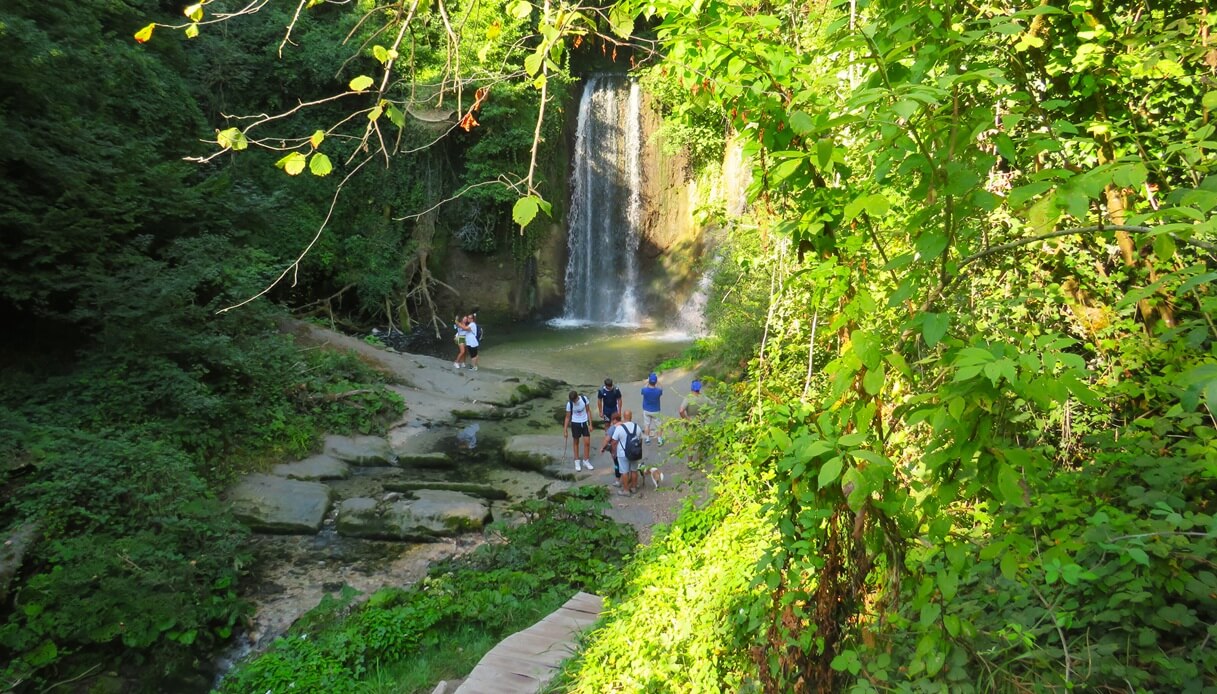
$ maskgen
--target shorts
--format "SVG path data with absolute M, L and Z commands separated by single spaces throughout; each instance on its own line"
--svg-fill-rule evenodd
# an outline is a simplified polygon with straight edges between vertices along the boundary
M 456 344 L 460 345 L 464 345 L 466 341 L 465 337 L 463 336 L 456 336 L 455 339 Z
M 629 472 L 632 473 L 639 471 L 642 461 L 629 461 L 628 459 L 622 458 L 620 462 L 620 468 L 623 473 Z
M 643 410 L 644 426 L 644 430 L 649 432 L 653 429 L 658 430 L 661 423 L 659 412 L 650 412 Z
M 470 357 L 478 357 L 478 346 L 467 346 L 467 352 Z
M 573 422 L 570 425 L 570 429 L 573 437 L 576 441 L 582 437 L 590 437 L 590 433 L 587 422 L 583 422 L 577 423 Z

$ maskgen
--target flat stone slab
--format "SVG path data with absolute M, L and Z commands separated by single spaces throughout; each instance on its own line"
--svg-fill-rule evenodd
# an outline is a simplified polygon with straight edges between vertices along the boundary
M 235 518 L 257 532 L 280 534 L 314 534 L 318 532 L 331 502 L 331 489 L 320 482 L 292 480 L 272 475 L 252 474 L 237 483 L 227 494 Z
M 344 536 L 374 539 L 413 541 L 431 541 L 444 537 L 481 530 L 491 518 L 489 502 L 462 493 L 444 490 L 420 490 L 412 493 L 418 498 L 380 501 L 369 498 L 353 498 L 340 502 L 337 523 L 337 532 Z
M 525 470 L 540 471 L 546 470 L 549 466 L 562 462 L 562 437 L 553 435 L 524 434 L 512 436 L 504 443 L 503 454 L 505 461 L 514 467 Z M 573 454 L 570 448 L 573 442 L 567 441 L 566 453 L 573 461 Z
M 296 480 L 317 481 L 331 479 L 348 479 L 351 474 L 350 468 L 346 463 L 331 456 L 320 454 L 296 462 L 277 465 L 271 470 L 274 475 Z
M 372 436 L 355 436 L 351 437 L 332 435 L 326 437 L 324 447 L 325 454 L 342 461 L 361 466 L 385 466 L 395 464 L 398 459 L 386 439 Z

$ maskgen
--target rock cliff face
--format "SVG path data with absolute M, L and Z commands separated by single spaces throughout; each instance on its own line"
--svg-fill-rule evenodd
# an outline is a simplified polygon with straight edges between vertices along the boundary
M 664 155 L 655 135 L 662 118 L 644 93 L 643 116 L 642 186 L 643 210 L 639 251 L 639 301 L 644 318 L 668 322 L 698 289 L 707 252 L 707 230 L 695 217 L 695 210 L 713 200 L 729 214 L 739 209 L 744 182 L 736 180 L 738 152 L 729 146 L 722 175 L 714 179 L 696 179 L 684 154 Z M 461 293 L 453 302 L 462 307 L 478 306 L 484 320 L 548 318 L 561 313 L 563 303 L 571 188 L 570 182 L 579 89 L 565 108 L 565 138 L 554 159 L 544 164 L 555 215 L 538 250 L 522 262 L 515 261 L 507 242 L 493 255 L 473 255 L 454 248 L 446 256 L 446 281 Z

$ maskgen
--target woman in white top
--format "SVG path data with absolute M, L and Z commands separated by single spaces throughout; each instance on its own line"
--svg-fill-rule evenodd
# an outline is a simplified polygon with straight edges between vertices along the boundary
M 468 331 L 465 322 L 466 318 L 458 316 L 454 318 L 453 326 L 456 332 L 455 341 L 458 346 L 458 354 L 453 364 L 454 368 L 458 369 L 463 368 L 463 364 L 466 354 L 466 346 Z

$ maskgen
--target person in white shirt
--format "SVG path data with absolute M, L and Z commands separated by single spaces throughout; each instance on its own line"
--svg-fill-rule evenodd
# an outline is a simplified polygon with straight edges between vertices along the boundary
M 590 460 L 589 402 L 587 397 L 580 394 L 574 390 L 570 390 L 568 397 L 564 425 L 564 439 L 573 434 L 574 440 L 575 471 L 580 471 L 583 465 L 590 471 L 594 469 Z M 583 457 L 579 457 L 579 446 L 581 438 L 583 442 Z
M 633 495 L 638 489 L 641 478 L 639 472 L 641 460 L 633 461 L 629 460 L 626 454 L 626 442 L 631 437 L 638 438 L 642 436 L 642 429 L 638 424 L 632 421 L 632 413 L 629 409 L 621 413 L 614 413 L 611 417 L 610 424 L 601 450 L 605 452 L 612 444 L 614 452 L 613 456 L 622 475 L 621 489 L 620 494 L 627 495 Z
M 478 370 L 478 350 L 479 344 L 478 336 L 478 328 L 475 314 L 467 315 L 465 326 L 467 331 L 465 341 L 467 353 L 470 359 L 471 368 L 474 372 Z

